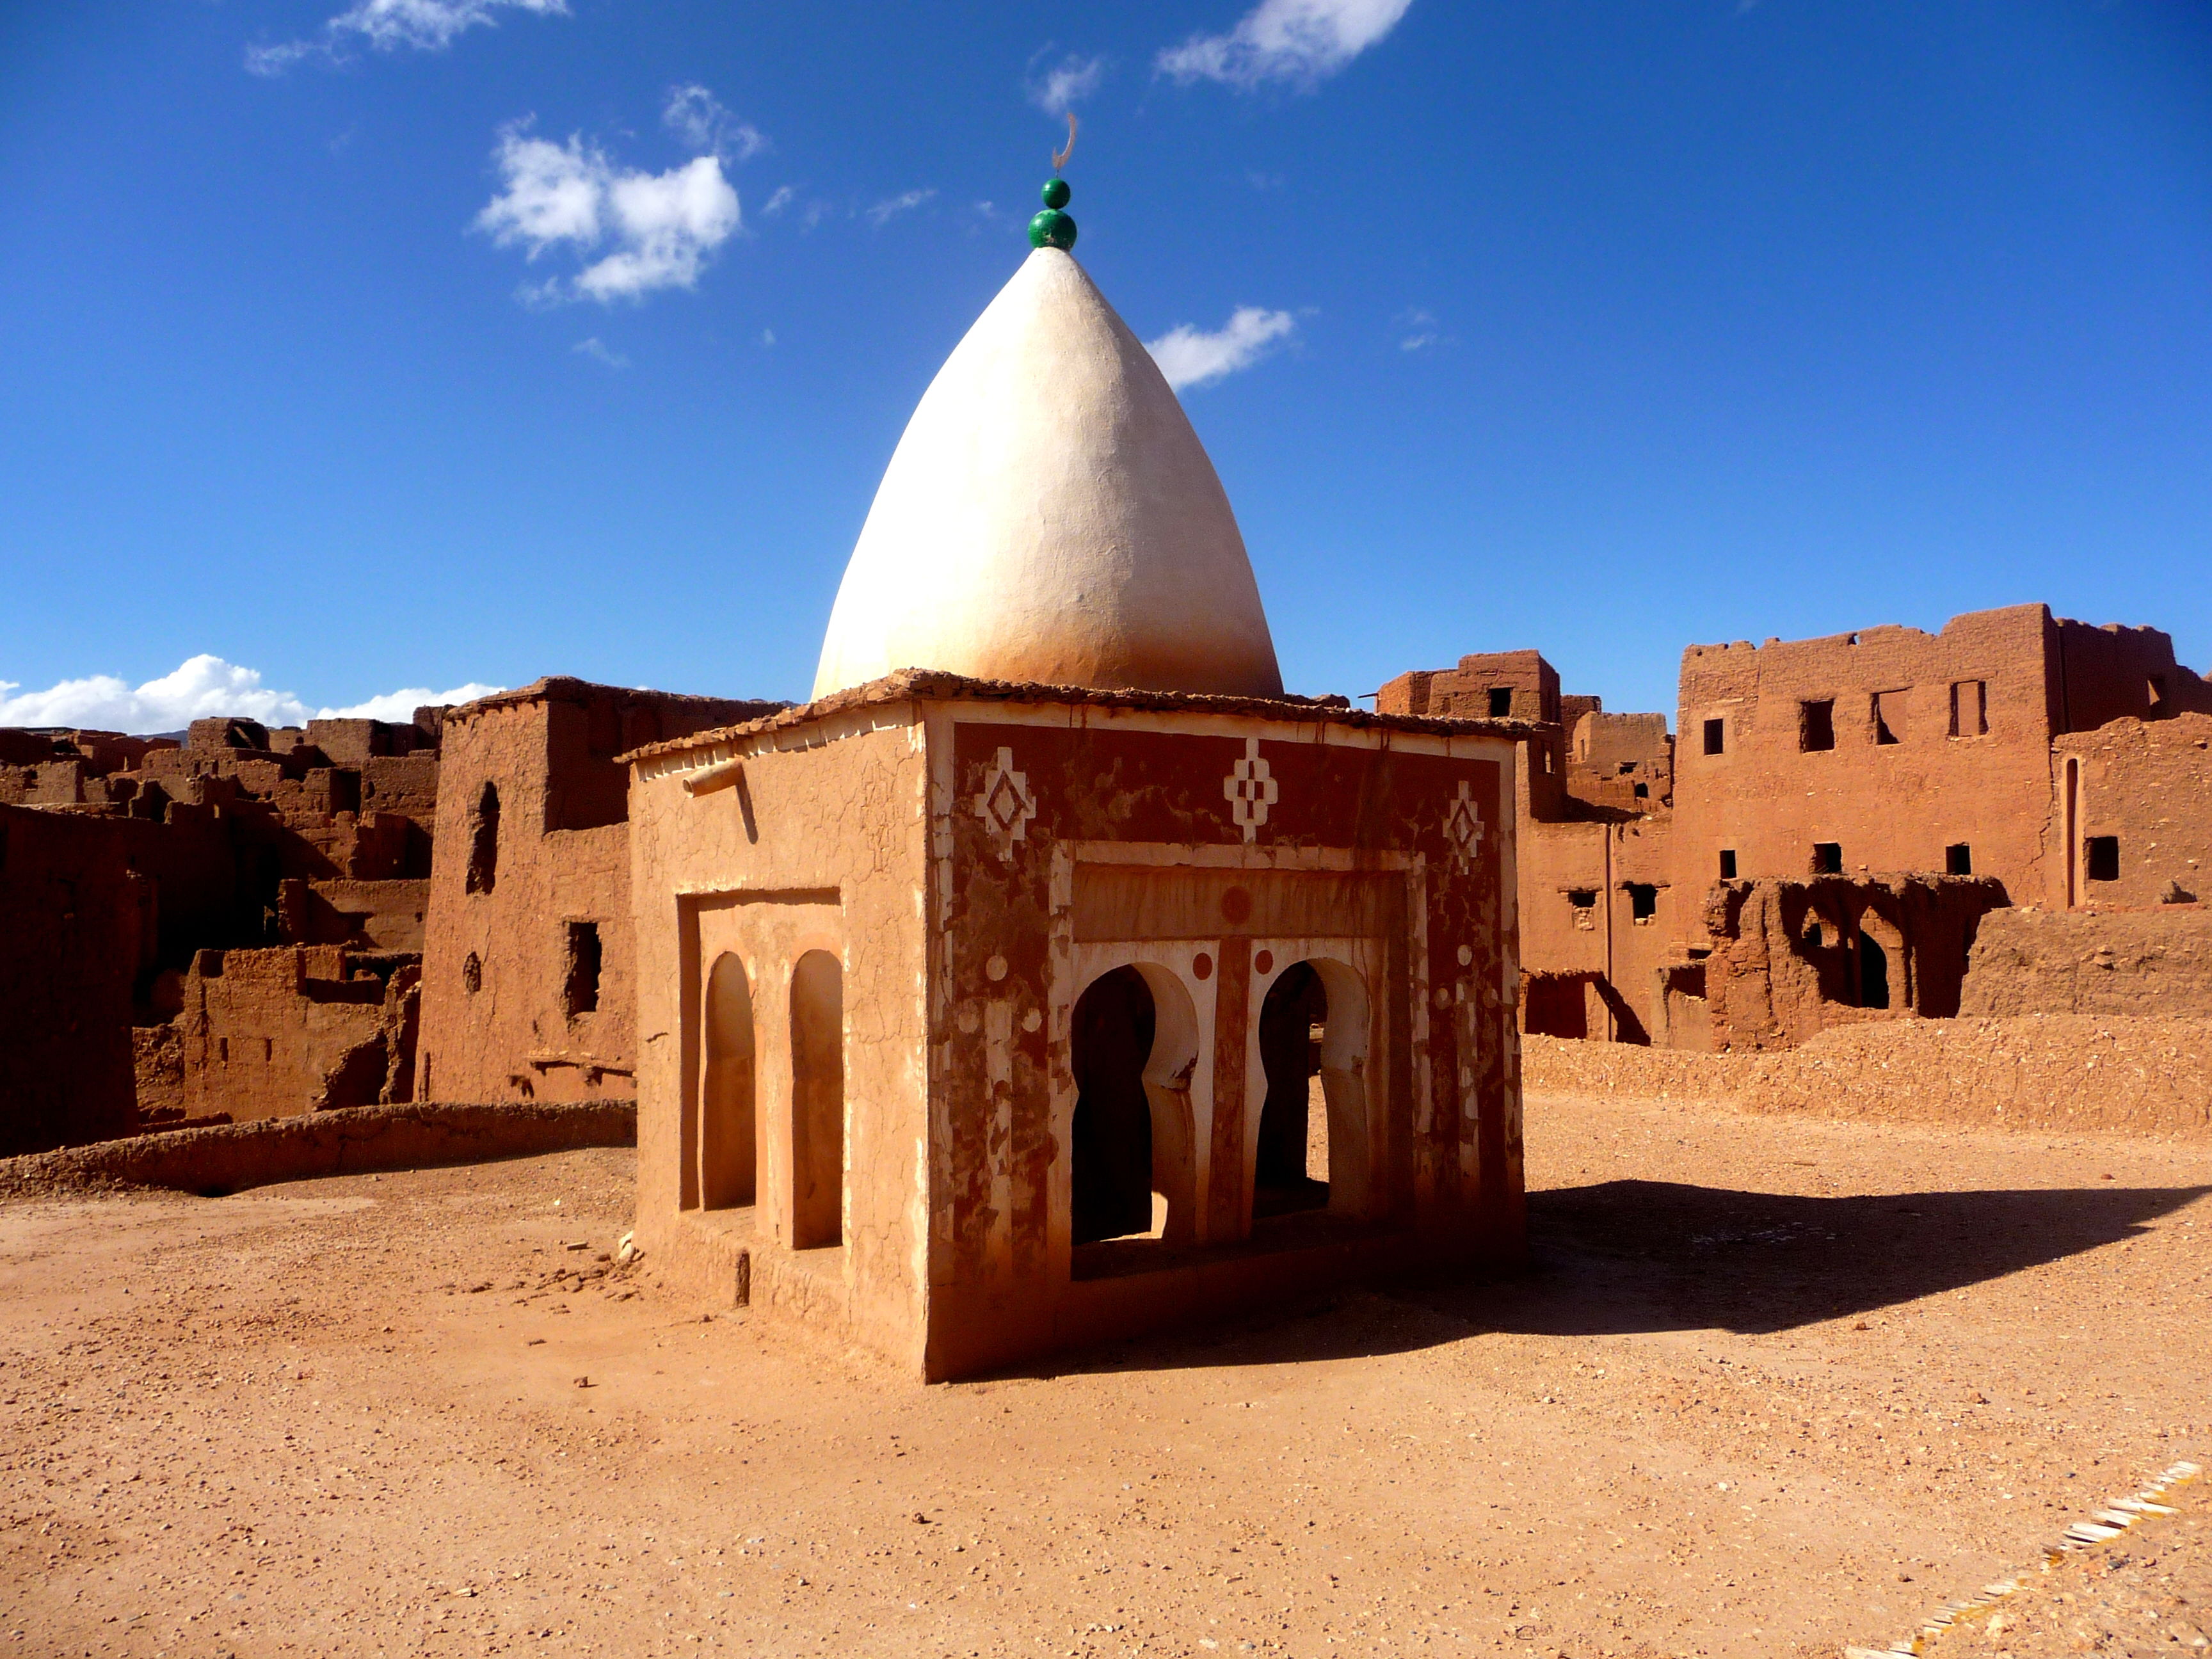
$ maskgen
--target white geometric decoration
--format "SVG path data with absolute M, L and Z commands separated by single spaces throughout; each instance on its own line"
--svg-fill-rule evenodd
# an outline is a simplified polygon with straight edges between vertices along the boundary
M 1471 784 L 1464 779 L 1459 784 L 1458 795 L 1447 810 L 1444 823 L 1445 836 L 1452 846 L 1455 861 L 1464 866 L 1473 865 L 1485 834 L 1485 826 L 1478 813 L 1471 793 Z
M 1255 842 L 1258 830 L 1267 822 L 1271 806 L 1279 799 L 1279 783 L 1273 778 L 1269 763 L 1259 756 L 1259 738 L 1247 738 L 1245 757 L 1235 762 L 1231 774 L 1224 782 L 1224 797 L 1231 802 L 1234 822 L 1243 829 L 1245 842 Z
M 1002 860 L 1012 862 L 1013 842 L 1024 840 L 1026 823 L 1036 815 L 1036 805 L 1024 773 L 1013 768 L 1012 748 L 1001 747 L 997 750 L 995 765 L 987 775 L 974 807 L 992 836 Z

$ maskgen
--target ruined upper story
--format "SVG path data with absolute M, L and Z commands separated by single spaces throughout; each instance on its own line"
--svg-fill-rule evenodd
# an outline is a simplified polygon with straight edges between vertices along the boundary
M 566 677 L 546 677 L 527 686 L 455 708 L 446 714 L 446 760 L 459 806 L 480 818 L 484 814 L 483 789 L 492 787 L 495 813 L 542 832 L 589 829 L 627 821 L 629 772 L 616 757 L 636 749 L 770 714 L 789 706 L 782 702 L 717 698 L 599 684 Z
M 2175 659 L 2171 636 L 2154 628 L 2091 625 L 2053 616 L 2046 605 L 2035 604 L 1962 614 L 1936 633 L 1891 624 L 1810 640 L 1689 647 L 1683 654 L 1680 685 L 1680 728 L 1703 757 L 1729 753 L 1731 736 L 1775 739 L 1763 746 L 1812 754 L 1849 745 L 1885 746 L 1983 738 L 2043 748 L 2061 733 L 2093 730 L 2122 716 L 2158 720 L 2184 712 L 2212 712 L 2212 686 Z
M 1561 693 L 1558 671 L 1536 650 L 1466 654 L 1452 670 L 1408 672 L 1388 682 L 1376 694 L 1376 712 L 1387 714 L 1520 720 L 1541 726 L 1523 739 L 1529 762 L 1521 771 L 1528 815 L 1539 823 L 1658 813 L 1672 806 L 1674 745 L 1663 714 L 1607 714 L 1597 696 Z

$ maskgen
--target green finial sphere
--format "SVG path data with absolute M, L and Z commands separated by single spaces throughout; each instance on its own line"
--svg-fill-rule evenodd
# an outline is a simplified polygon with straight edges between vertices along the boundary
M 1043 185 L 1041 194 L 1044 205 L 1048 208 L 1057 210 L 1065 208 L 1072 197 L 1072 189 L 1062 178 L 1054 177 Z
M 1040 249 L 1049 246 L 1067 252 L 1075 245 L 1078 233 L 1075 221 L 1069 216 L 1055 208 L 1047 208 L 1036 215 L 1029 223 L 1029 238 L 1033 247 Z

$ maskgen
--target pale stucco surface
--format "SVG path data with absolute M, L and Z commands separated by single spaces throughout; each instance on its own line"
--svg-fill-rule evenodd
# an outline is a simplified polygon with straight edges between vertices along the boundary
M 1032 252 L 956 348 L 922 398 L 891 459 L 847 569 L 828 630 L 813 693 L 817 698 L 907 667 L 944 670 L 981 678 L 1234 695 L 1279 696 L 1281 676 L 1255 580 L 1226 493 L 1181 405 L 1149 354 L 1068 253 L 1048 247 Z

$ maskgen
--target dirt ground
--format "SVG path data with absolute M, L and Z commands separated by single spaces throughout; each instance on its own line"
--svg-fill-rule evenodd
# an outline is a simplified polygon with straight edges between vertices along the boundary
M 1397 1654 L 1824 1656 L 1905 1636 L 1937 1605 L 2032 1566 L 2067 1524 L 2184 1457 L 2212 1465 L 2212 1144 L 1793 1120 L 1681 1104 L 1537 1097 L 1528 1108 L 1534 1270 L 1510 1282 L 1402 1285 L 1205 1334 L 1113 1346 L 1045 1374 L 927 1389 L 745 1314 L 702 1318 L 605 1261 L 628 1220 L 630 1154 L 589 1152 L 468 1169 L 315 1181 L 212 1200 L 167 1196 L 58 1199 L 0 1205 L 0 1655 L 659 1655 L 727 1649 L 774 1655 Z

